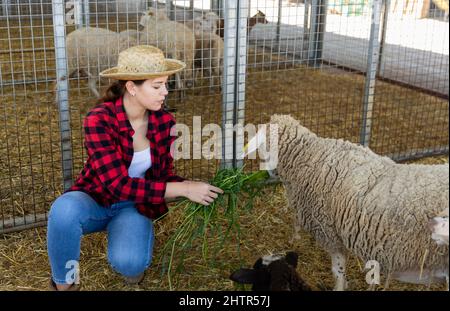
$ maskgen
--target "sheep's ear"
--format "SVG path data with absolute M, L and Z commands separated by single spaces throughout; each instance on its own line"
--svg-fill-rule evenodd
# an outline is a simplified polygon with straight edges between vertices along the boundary
M 263 260 L 264 259 L 260 258 L 254 263 L 253 268 L 253 269 L 257 269 L 255 270 L 262 269 L 264 267 Z
M 286 261 L 287 263 L 295 268 L 297 267 L 298 259 L 298 254 L 295 252 L 287 252 L 286 255 Z
M 256 282 L 257 278 L 257 271 L 252 269 L 240 268 L 242 269 L 237 270 L 230 275 L 230 279 L 238 283 L 245 284 L 252 284 Z

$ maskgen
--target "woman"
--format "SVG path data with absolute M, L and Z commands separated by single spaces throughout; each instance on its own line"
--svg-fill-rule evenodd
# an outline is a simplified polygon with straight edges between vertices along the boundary
M 99 75 L 118 80 L 111 85 L 98 105 L 89 112 L 84 120 L 85 142 L 88 157 L 84 167 L 74 185 L 62 195 L 56 199 L 51 208 L 48 221 L 48 252 L 52 273 L 50 287 L 54 290 L 78 290 L 77 273 L 81 237 L 85 234 L 106 230 L 108 235 L 108 260 L 114 270 L 124 276 L 128 283 L 138 283 L 143 279 L 144 272 L 151 262 L 154 237 L 152 220 L 167 212 L 166 199 L 180 197 L 185 197 L 192 201 L 208 206 L 223 191 L 206 183 L 185 180 L 173 173 L 173 159 L 170 153 L 170 145 L 176 139 L 170 135 L 170 128 L 176 124 L 171 114 L 161 109 L 168 92 L 166 86 L 168 76 L 182 70 L 186 65 L 180 61 L 165 59 L 162 51 L 152 46 L 136 46 L 119 53 L 118 66 L 104 71 Z

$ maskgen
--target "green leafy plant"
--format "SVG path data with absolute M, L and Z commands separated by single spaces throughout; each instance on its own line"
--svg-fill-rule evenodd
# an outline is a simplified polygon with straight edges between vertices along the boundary
M 237 238 L 238 250 L 240 243 L 240 233 L 239 216 L 241 211 L 249 211 L 253 206 L 253 201 L 260 191 L 265 182 L 269 177 L 267 171 L 259 171 L 251 173 L 247 173 L 243 172 L 243 168 L 220 169 L 209 183 L 225 191 L 208 206 L 206 206 L 184 199 L 176 204 L 169 212 L 170 213 L 179 208 L 183 208 L 182 219 L 181 223 L 177 228 L 173 235 L 168 239 L 163 248 L 161 258 L 163 265 L 163 273 L 167 273 L 170 288 L 172 289 L 172 275 L 173 271 L 179 272 L 183 267 L 183 263 L 186 253 L 190 249 L 200 241 L 202 257 L 206 264 L 209 264 L 210 254 L 210 248 L 215 247 L 214 253 L 223 248 L 224 243 L 230 242 L 230 237 L 234 234 Z M 212 237 L 214 241 L 213 245 L 209 245 Z

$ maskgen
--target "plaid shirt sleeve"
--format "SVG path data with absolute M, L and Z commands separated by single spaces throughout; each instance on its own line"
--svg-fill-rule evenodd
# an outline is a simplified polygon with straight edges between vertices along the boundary
M 164 197 L 166 190 L 166 182 L 159 180 L 154 181 L 138 178 L 129 177 L 127 168 L 119 152 L 115 150 L 113 143 L 113 138 L 110 132 L 111 129 L 107 122 L 98 114 L 90 114 L 84 119 L 85 139 L 85 146 L 93 168 L 96 172 L 105 189 L 120 201 L 125 200 L 133 201 L 137 203 L 143 203 L 160 204 L 164 203 Z

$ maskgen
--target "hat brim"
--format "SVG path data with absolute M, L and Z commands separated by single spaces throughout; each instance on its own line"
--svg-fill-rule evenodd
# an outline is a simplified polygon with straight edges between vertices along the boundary
M 165 64 L 166 70 L 161 72 L 141 73 L 134 73 L 120 72 L 118 67 L 114 67 L 103 71 L 100 74 L 101 77 L 114 79 L 121 80 L 143 80 L 158 77 L 164 76 L 168 76 L 176 73 L 182 70 L 186 67 L 185 63 L 181 61 L 173 59 L 165 59 Z

